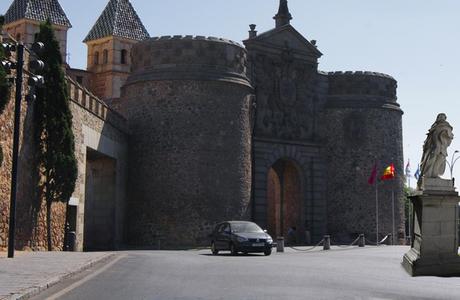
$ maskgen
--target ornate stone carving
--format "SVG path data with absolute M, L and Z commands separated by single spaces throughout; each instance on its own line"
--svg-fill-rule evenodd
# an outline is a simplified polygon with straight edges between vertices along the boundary
M 452 127 L 446 120 L 446 115 L 442 113 L 438 115 L 436 120 L 429 130 L 423 148 L 423 154 L 420 167 L 421 173 L 419 184 L 419 188 L 421 188 L 422 179 L 435 178 L 439 178 L 439 176 L 444 174 L 446 166 L 447 149 L 450 145 L 453 139 Z
M 257 135 L 272 138 L 284 139 L 305 140 L 311 138 L 313 133 L 314 111 L 315 113 L 314 103 L 311 91 L 310 80 L 314 70 L 312 66 L 295 61 L 292 51 L 287 45 L 282 54 L 276 57 L 259 56 L 256 62 L 257 66 L 257 84 L 259 90 L 257 94 L 258 109 L 257 126 Z

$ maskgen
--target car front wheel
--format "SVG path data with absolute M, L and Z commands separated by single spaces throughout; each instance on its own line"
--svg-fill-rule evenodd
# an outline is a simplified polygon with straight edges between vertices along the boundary
M 215 243 L 213 241 L 211 244 L 211 250 L 213 255 L 217 255 L 219 252 L 216 247 Z
M 268 249 L 264 251 L 264 255 L 267 256 L 271 255 L 272 251 L 272 249 Z

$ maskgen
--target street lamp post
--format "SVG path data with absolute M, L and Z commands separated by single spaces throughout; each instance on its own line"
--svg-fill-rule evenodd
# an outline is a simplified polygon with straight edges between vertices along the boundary
M 17 180 L 18 166 L 18 153 L 19 149 L 20 125 L 22 91 L 23 75 L 24 53 L 24 45 L 20 42 L 17 46 L 17 63 L 16 68 L 17 72 L 16 77 L 16 90 L 15 99 L 14 122 L 13 149 L 12 160 L 12 167 L 10 205 L 9 233 L 8 246 L 8 258 L 14 258 L 16 211 Z
M 21 116 L 21 108 L 23 85 L 23 76 L 25 72 L 28 76 L 29 93 L 26 97 L 26 99 L 34 99 L 35 87 L 42 85 L 44 80 L 42 76 L 36 75 L 24 69 L 25 60 L 24 53 L 26 51 L 31 52 L 23 43 L 14 41 L 14 48 L 16 52 L 16 60 L 14 63 L 8 60 L 7 63 L 11 64 L 12 68 L 16 69 L 15 83 L 16 85 L 15 93 L 14 116 L 13 141 L 12 162 L 11 178 L 10 201 L 8 239 L 8 258 L 14 258 L 15 242 L 16 216 L 16 206 L 17 190 L 18 176 L 19 154 L 20 138 Z M 43 62 L 37 59 L 31 59 L 29 62 L 29 69 L 36 71 L 40 71 L 44 66 Z M 33 43 L 32 48 L 32 53 L 37 53 L 45 46 L 41 43 Z M 0 44 L 1 47 L 11 47 L 12 44 L 5 43 L 7 44 Z
M 446 162 L 448 166 L 450 171 L 451 179 L 453 182 L 454 185 L 455 183 L 453 175 L 453 171 L 455 164 L 460 157 L 460 156 L 457 156 L 456 158 L 456 154 L 460 153 L 460 151 L 456 149 L 452 155 L 450 162 L 446 159 Z

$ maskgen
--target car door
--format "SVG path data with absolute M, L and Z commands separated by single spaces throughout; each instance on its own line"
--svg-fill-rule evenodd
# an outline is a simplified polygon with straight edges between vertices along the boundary
M 221 250 L 226 249 L 226 246 L 224 242 L 223 231 L 225 224 L 220 224 L 216 229 L 214 237 L 215 247 L 216 245 L 217 250 Z
M 222 229 L 222 243 L 223 249 L 228 250 L 230 249 L 231 239 L 231 226 L 229 223 L 225 223 Z

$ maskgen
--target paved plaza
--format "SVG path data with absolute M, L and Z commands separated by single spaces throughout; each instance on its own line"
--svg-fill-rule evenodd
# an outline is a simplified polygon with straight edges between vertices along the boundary
M 33 299 L 155 299 L 167 300 L 172 299 L 188 300 L 243 299 L 247 300 L 268 299 L 460 299 L 460 277 L 443 278 L 439 277 L 410 277 L 401 266 L 402 256 L 410 248 L 383 246 L 382 247 L 350 248 L 333 247 L 331 251 L 323 251 L 319 248 L 306 252 L 298 251 L 288 248 L 285 253 L 276 253 L 267 257 L 260 255 L 242 255 L 234 257 L 226 254 L 211 256 L 209 250 L 185 251 L 135 251 L 117 252 L 111 257 L 103 262 L 94 265 L 85 271 L 54 285 Z M 0 259 L 0 290 L 4 295 L 6 279 L 16 288 L 26 288 L 13 285 L 24 279 L 35 278 L 29 283 L 39 286 L 48 279 L 71 271 L 102 257 L 106 257 L 106 253 L 33 253 L 18 257 L 17 262 L 13 263 L 4 259 Z M 61 262 L 56 261 L 54 257 L 60 258 Z M 73 261 L 72 266 L 67 260 Z

